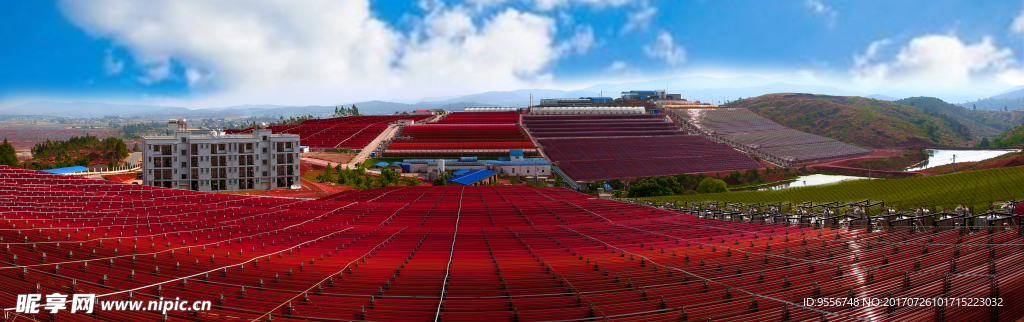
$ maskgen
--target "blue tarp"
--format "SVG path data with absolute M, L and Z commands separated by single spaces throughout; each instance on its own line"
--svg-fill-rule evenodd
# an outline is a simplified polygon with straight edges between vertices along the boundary
M 89 169 L 83 166 L 75 166 L 71 167 L 59 168 L 55 169 L 43 170 L 41 171 L 56 174 L 62 174 L 79 172 L 88 171 Z
M 401 161 L 397 161 L 392 163 L 389 165 L 398 167 L 402 166 L 402 162 Z
M 372 165 L 375 167 L 388 167 L 389 165 L 388 163 L 384 162 L 379 162 Z
M 520 157 L 524 156 L 523 151 L 520 149 L 514 149 L 510 150 L 510 156 L 515 157 Z
M 459 170 L 452 173 L 456 176 L 462 175 L 470 171 L 471 170 L 465 169 L 461 170 Z
M 465 185 L 470 185 L 484 179 L 496 174 L 496 172 L 490 170 L 482 169 L 480 170 L 475 170 L 451 179 L 447 180 L 447 182 L 454 182 L 459 183 Z

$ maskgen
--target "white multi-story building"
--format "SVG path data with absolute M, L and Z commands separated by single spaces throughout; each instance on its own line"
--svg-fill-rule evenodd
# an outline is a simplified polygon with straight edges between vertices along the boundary
M 143 185 L 201 191 L 268 190 L 278 188 L 296 188 L 300 186 L 300 157 L 299 136 L 292 134 L 273 134 L 268 129 L 257 129 L 247 134 L 226 134 L 212 130 L 207 134 L 195 134 L 191 131 L 183 129 L 170 135 L 144 137 L 143 164 Z

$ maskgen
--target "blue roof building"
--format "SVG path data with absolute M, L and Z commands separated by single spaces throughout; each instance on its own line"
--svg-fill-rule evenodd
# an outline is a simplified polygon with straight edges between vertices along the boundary
M 71 166 L 73 167 L 58 168 L 56 169 L 42 170 L 42 172 L 46 172 L 56 174 L 66 174 L 79 172 L 88 171 L 89 169 L 83 166 Z
M 455 176 L 459 176 L 469 172 L 471 171 L 467 169 L 463 169 L 453 172 L 453 173 Z
M 464 174 L 448 180 L 446 182 L 453 185 L 463 185 L 465 186 L 477 184 L 486 179 L 489 182 L 493 182 L 497 173 L 490 170 L 482 169 L 468 172 Z
M 390 166 L 389 165 L 389 164 L 385 162 L 380 162 L 373 164 L 372 167 L 382 168 Z

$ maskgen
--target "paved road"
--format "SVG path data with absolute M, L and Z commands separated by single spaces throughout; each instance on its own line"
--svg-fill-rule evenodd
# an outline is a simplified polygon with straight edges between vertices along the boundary
M 132 153 L 128 158 L 126 162 L 131 165 L 138 164 L 142 156 L 142 152 L 132 152 Z

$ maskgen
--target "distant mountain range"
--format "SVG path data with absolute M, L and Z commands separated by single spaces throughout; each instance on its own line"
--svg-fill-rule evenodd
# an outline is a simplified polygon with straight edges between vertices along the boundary
M 704 76 L 693 76 L 614 84 L 604 83 L 576 90 L 526 89 L 507 91 L 496 91 L 460 96 L 429 97 L 418 99 L 407 99 L 381 100 L 345 103 L 346 107 L 356 104 L 362 114 L 391 114 L 418 109 L 437 108 L 459 111 L 466 107 L 477 106 L 483 107 L 498 106 L 527 107 L 532 103 L 537 104 L 543 98 L 571 98 L 601 96 L 619 97 L 621 92 L 633 90 L 665 90 L 669 93 L 680 94 L 686 99 L 717 103 L 776 93 L 800 93 L 835 96 L 860 96 L 881 100 L 892 101 L 902 97 L 916 96 L 908 92 L 896 90 L 875 89 L 871 95 L 861 92 L 821 85 L 800 74 L 770 78 L 747 76 L 720 78 Z M 135 105 L 121 105 L 92 102 L 56 102 L 38 101 L 0 109 L 0 115 L 37 115 L 71 117 L 100 117 L 110 115 L 137 116 L 200 117 L 295 116 L 310 115 L 321 116 L 333 113 L 335 105 L 316 106 L 247 105 L 197 109 L 169 106 Z M 985 83 L 1003 96 L 1024 97 L 1024 86 L 1017 87 L 1004 83 Z
M 321 116 L 333 113 L 335 106 L 289 106 L 267 105 L 249 105 L 200 109 L 190 109 L 182 107 L 145 105 L 123 105 L 92 102 L 61 102 L 35 101 L 0 110 L 0 115 L 32 115 L 66 117 L 97 117 L 118 115 L 123 116 L 144 116 L 176 118 L 180 117 L 197 118 L 223 117 L 282 116 L 287 117 L 309 115 Z M 354 102 L 359 109 L 361 114 L 393 114 L 397 112 L 411 112 L 417 109 L 444 108 L 454 110 L 461 110 L 467 107 L 493 107 L 498 105 L 463 102 L 451 103 L 443 102 L 407 104 L 380 101 Z M 343 104 L 348 107 L 354 104 Z
M 878 100 L 891 101 L 893 101 L 900 99 L 898 98 L 881 94 L 874 94 L 872 95 L 865 96 L 863 97 L 876 99 Z

